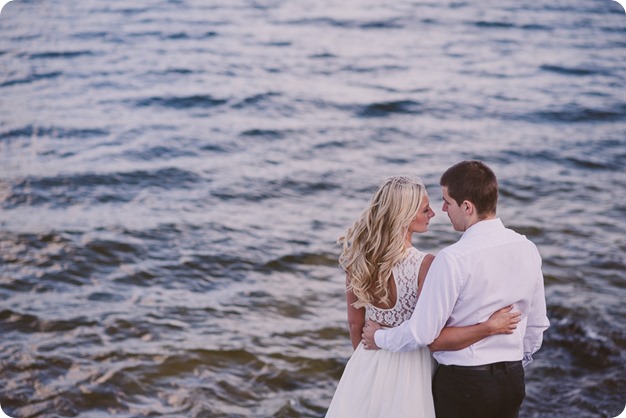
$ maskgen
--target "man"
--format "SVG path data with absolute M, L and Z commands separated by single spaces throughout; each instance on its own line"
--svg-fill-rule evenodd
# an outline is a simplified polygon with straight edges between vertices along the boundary
M 437 418 L 516 418 L 525 394 L 524 373 L 523 366 L 532 361 L 532 356 L 541 346 L 543 333 L 549 326 L 547 316 L 540 256 L 534 244 L 524 237 L 505 227 L 496 215 L 498 188 L 496 177 L 490 168 L 478 161 L 463 161 L 448 169 L 441 178 L 444 208 L 455 230 L 464 232 L 458 242 L 440 251 L 431 265 L 412 318 L 393 329 L 382 329 L 380 325 L 372 322 L 366 323 L 363 334 L 363 343 L 366 349 L 388 349 L 392 351 L 406 351 L 431 344 L 444 326 L 463 326 L 485 321 L 492 313 L 504 306 L 513 305 L 522 315 L 516 331 L 511 334 L 494 335 L 464 349 L 456 351 L 436 351 L 436 347 L 430 346 L 439 365 L 433 379 L 433 393 Z

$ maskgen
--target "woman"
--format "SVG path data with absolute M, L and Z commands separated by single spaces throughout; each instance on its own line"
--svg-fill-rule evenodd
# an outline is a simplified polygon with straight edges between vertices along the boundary
M 355 351 L 348 362 L 326 415 L 327 418 L 368 417 L 435 418 L 431 387 L 431 381 L 435 364 L 427 347 L 397 354 L 386 350 L 368 351 L 360 344 L 362 329 L 366 318 L 391 327 L 399 325 L 411 316 L 427 272 L 435 256 L 417 250 L 411 243 L 412 234 L 426 232 L 430 219 L 434 216 L 424 185 L 418 178 L 395 176 L 386 180 L 373 197 L 368 208 L 338 241 L 344 248 L 339 260 L 346 273 L 348 320 L 352 344 Z M 511 307 L 506 307 L 493 314 L 486 322 L 469 327 L 445 328 L 429 348 L 434 351 L 462 349 L 490 335 L 513 332 L 519 320 L 519 314 L 510 313 Z

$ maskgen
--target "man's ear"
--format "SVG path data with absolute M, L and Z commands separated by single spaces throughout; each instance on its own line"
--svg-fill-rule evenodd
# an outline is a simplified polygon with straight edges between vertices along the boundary
M 465 200 L 461 205 L 461 207 L 465 214 L 469 216 L 472 216 L 476 211 L 475 205 L 470 201 L 469 200 Z

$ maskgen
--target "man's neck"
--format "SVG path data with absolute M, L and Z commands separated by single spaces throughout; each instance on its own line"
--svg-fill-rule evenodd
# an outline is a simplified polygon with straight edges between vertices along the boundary
M 487 215 L 486 217 L 480 218 L 475 217 L 475 218 L 469 220 L 469 222 L 466 227 L 465 230 L 465 231 L 474 225 L 480 222 L 485 221 L 496 219 L 497 216 L 494 214 L 492 215 Z

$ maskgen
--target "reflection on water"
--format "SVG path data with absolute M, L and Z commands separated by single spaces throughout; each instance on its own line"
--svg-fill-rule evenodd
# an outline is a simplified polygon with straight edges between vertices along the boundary
M 625 403 L 624 254 L 626 131 L 624 14 L 617 2 L 501 2 L 487 6 L 460 2 L 328 2 L 232 1 L 207 5 L 192 1 L 68 2 L 15 0 L 4 7 L 0 20 L 0 150 L 0 349 L 0 403 L 10 416 L 136 416 L 288 417 L 323 416 L 351 351 L 345 318 L 344 277 L 337 264 L 336 238 L 362 209 L 374 189 L 388 175 L 411 172 L 424 178 L 434 203 L 439 202 L 438 177 L 447 167 L 464 158 L 482 159 L 494 168 L 501 182 L 500 216 L 506 224 L 532 238 L 543 255 L 549 313 L 552 323 L 541 351 L 527 373 L 527 397 L 521 413 L 526 417 L 614 417 Z M 433 253 L 459 238 L 435 203 L 437 215 L 415 245 Z

